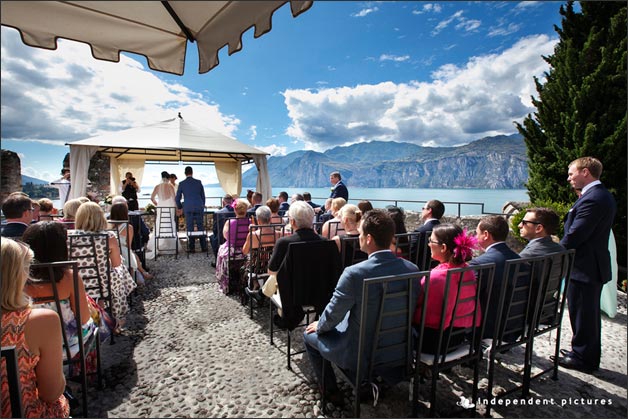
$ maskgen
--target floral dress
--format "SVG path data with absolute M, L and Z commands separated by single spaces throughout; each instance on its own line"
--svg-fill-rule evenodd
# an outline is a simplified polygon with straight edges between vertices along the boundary
M 39 361 L 40 357 L 32 354 L 27 345 L 24 332 L 25 326 L 31 312 L 30 307 L 17 311 L 3 312 L 2 317 L 2 346 L 15 346 L 16 348 L 24 417 L 29 418 L 55 417 L 60 418 L 69 416 L 69 405 L 67 400 L 62 394 L 55 402 L 46 402 L 40 399 L 38 393 L 35 369 Z M 2 377 L 1 387 L 2 391 L 2 418 L 11 417 L 10 399 L 7 377 L 6 365 L 3 358 L 1 367 Z

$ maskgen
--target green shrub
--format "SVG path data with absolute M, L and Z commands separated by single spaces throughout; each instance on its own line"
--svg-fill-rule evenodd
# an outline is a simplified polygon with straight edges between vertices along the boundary
M 510 221 L 513 234 L 516 239 L 523 243 L 527 243 L 527 240 L 521 237 L 520 234 L 519 224 L 524 217 L 528 208 L 541 207 L 549 208 L 555 211 L 558 215 L 560 219 L 559 228 L 556 234 L 557 238 L 562 238 L 564 233 L 564 220 L 572 204 L 543 200 L 539 200 L 525 207 L 517 213 L 510 217 Z

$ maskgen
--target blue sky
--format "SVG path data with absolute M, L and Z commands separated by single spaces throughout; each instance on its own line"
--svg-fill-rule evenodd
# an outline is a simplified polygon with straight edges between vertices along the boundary
M 2 27 L 1 75 L 2 117 L 2 148 L 20 153 L 23 174 L 47 180 L 57 179 L 64 156 L 69 150 L 65 143 L 120 129 L 148 124 L 173 117 L 180 111 L 184 117 L 277 156 L 304 149 L 323 151 L 332 147 L 373 140 L 405 141 L 427 146 L 449 146 L 462 144 L 490 135 L 515 133 L 514 123 L 534 111 L 529 97 L 536 94 L 532 77 L 542 77 L 548 66 L 540 56 L 552 54 L 557 38 L 553 25 L 560 25 L 559 7 L 566 2 L 461 2 L 331 2 L 315 1 L 311 9 L 294 19 L 287 5 L 275 12 L 272 31 L 255 40 L 251 29 L 243 37 L 243 50 L 229 57 L 225 47 L 219 53 L 220 65 L 206 74 L 197 74 L 196 46 L 189 44 L 184 77 L 149 70 L 144 57 L 125 53 L 118 64 L 93 59 L 86 45 L 60 39 L 56 52 L 24 46 L 16 30 Z M 147 166 L 143 185 L 155 184 L 162 168 L 183 176 L 183 167 Z M 198 166 L 194 174 L 208 184 L 217 181 L 212 167 Z

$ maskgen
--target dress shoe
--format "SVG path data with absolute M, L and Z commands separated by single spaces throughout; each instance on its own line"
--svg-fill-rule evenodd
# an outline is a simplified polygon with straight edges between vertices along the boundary
M 597 367 L 592 367 L 587 365 L 582 361 L 574 356 L 565 356 L 559 359 L 559 365 L 565 368 L 579 371 L 585 373 L 590 374 L 597 370 Z
M 273 317 L 273 322 L 275 326 L 281 329 L 287 329 L 287 325 L 285 324 L 285 320 L 280 316 L 277 314 L 276 313 Z
M 560 354 L 566 357 L 573 357 L 575 356 L 573 352 L 565 349 L 560 349 Z

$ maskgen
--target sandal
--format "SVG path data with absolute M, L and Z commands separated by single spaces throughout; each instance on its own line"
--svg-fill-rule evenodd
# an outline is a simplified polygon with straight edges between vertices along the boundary
M 150 280 L 154 278 L 154 275 L 148 272 L 142 272 L 142 276 L 143 276 L 145 280 Z

